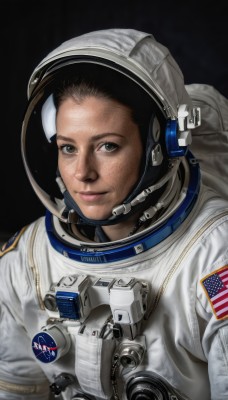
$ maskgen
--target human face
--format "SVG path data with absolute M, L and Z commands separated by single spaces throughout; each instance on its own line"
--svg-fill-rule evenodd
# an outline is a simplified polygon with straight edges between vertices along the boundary
M 60 174 L 68 191 L 83 213 L 87 218 L 98 220 L 105 219 L 110 216 L 114 206 L 121 204 L 133 187 L 138 179 L 142 152 L 142 145 L 138 126 L 133 122 L 129 108 L 115 101 L 109 99 L 93 97 L 86 97 L 80 104 L 71 98 L 64 100 L 59 107 L 57 115 L 57 131 L 58 163 Z

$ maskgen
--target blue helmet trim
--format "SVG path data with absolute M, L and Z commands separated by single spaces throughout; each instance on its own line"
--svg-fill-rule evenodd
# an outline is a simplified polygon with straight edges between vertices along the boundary
M 167 121 L 165 137 L 166 137 L 166 146 L 168 154 L 171 158 L 176 157 L 180 157 L 185 156 L 188 149 L 187 146 L 179 146 L 177 137 L 178 125 L 177 120 L 169 120 L 171 119 L 167 120 Z
M 51 244 L 56 251 L 69 258 L 79 262 L 91 264 L 111 263 L 112 262 L 121 261 L 135 256 L 150 249 L 161 242 L 173 233 L 182 223 L 187 217 L 191 211 L 198 197 L 200 185 L 200 172 L 199 165 L 189 150 L 186 156 L 188 161 L 190 170 L 190 179 L 186 197 L 177 210 L 162 226 L 136 239 L 132 242 L 117 246 L 109 244 L 108 249 L 104 249 L 105 244 L 100 243 L 100 247 L 103 247 L 102 251 L 94 249 L 89 250 L 89 246 L 81 246 L 81 248 L 75 248 L 71 247 L 65 243 L 61 239 L 55 232 L 52 220 L 53 216 L 48 210 L 46 214 L 46 230 Z

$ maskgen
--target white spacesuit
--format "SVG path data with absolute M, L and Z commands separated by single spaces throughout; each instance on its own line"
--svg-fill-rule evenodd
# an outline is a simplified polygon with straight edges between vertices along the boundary
M 87 34 L 64 43 L 45 58 L 34 71 L 29 82 L 29 100 L 22 131 L 22 154 L 27 174 L 34 190 L 47 209 L 47 214 L 15 234 L 2 248 L 0 266 L 0 399 L 41 400 L 53 398 L 91 400 L 138 400 L 159 399 L 224 400 L 228 398 L 228 249 L 227 245 L 228 213 L 228 202 L 202 182 L 198 161 L 189 149 L 192 128 L 200 129 L 200 109 L 193 104 L 184 85 L 181 72 L 167 49 L 155 41 L 152 35 L 132 30 L 111 29 Z M 101 66 L 114 70 L 131 80 L 149 95 L 166 122 L 165 141 L 166 151 L 161 144 L 156 117 L 148 132 L 149 151 L 144 173 L 136 189 L 112 214 L 103 224 L 124 218 L 136 207 L 142 207 L 141 221 L 146 224 L 129 237 L 113 242 L 97 242 L 85 239 L 79 231 L 74 238 L 66 227 L 74 223 L 71 215 L 77 213 L 82 220 L 83 215 L 67 194 L 58 174 L 56 179 L 56 160 L 52 156 L 52 139 L 55 134 L 55 109 L 52 97 L 56 80 L 70 68 L 76 70 L 82 64 L 90 64 L 94 68 Z M 169 160 L 167 168 L 156 182 L 150 181 L 147 174 L 162 164 L 163 156 Z M 147 198 L 162 187 L 166 187 L 154 206 L 148 206 Z

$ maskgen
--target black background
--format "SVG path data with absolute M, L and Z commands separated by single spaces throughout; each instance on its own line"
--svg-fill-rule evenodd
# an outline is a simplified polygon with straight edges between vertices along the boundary
M 31 73 L 43 57 L 62 42 L 72 37 L 94 30 L 112 28 L 131 28 L 152 33 L 158 41 L 168 47 L 184 73 L 186 83 L 205 83 L 213 85 L 224 95 L 228 97 L 227 38 L 228 0 L 209 1 L 202 0 L 194 1 L 130 0 L 124 1 L 80 0 L 0 0 L 1 34 L 1 134 L 0 163 L 1 179 L 0 200 L 0 231 L 3 236 L 13 233 L 21 227 L 37 218 L 46 212 L 31 189 L 22 163 L 20 149 L 20 131 L 27 99 L 27 83 Z

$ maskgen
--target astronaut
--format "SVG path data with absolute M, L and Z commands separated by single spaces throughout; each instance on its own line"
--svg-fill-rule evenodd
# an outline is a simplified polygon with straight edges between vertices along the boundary
M 34 70 L 28 84 L 28 103 L 23 122 L 21 138 L 22 156 L 26 172 L 33 189 L 47 210 L 46 214 L 16 233 L 2 248 L 0 270 L 0 399 L 41 400 L 56 398 L 67 400 L 138 400 L 159 399 L 224 400 L 228 398 L 228 253 L 227 249 L 228 203 L 203 181 L 198 160 L 191 149 L 192 131 L 200 130 L 201 118 L 200 107 L 193 103 L 185 85 L 181 71 L 169 51 L 150 34 L 130 29 L 108 29 L 85 34 L 67 41 L 47 55 Z

